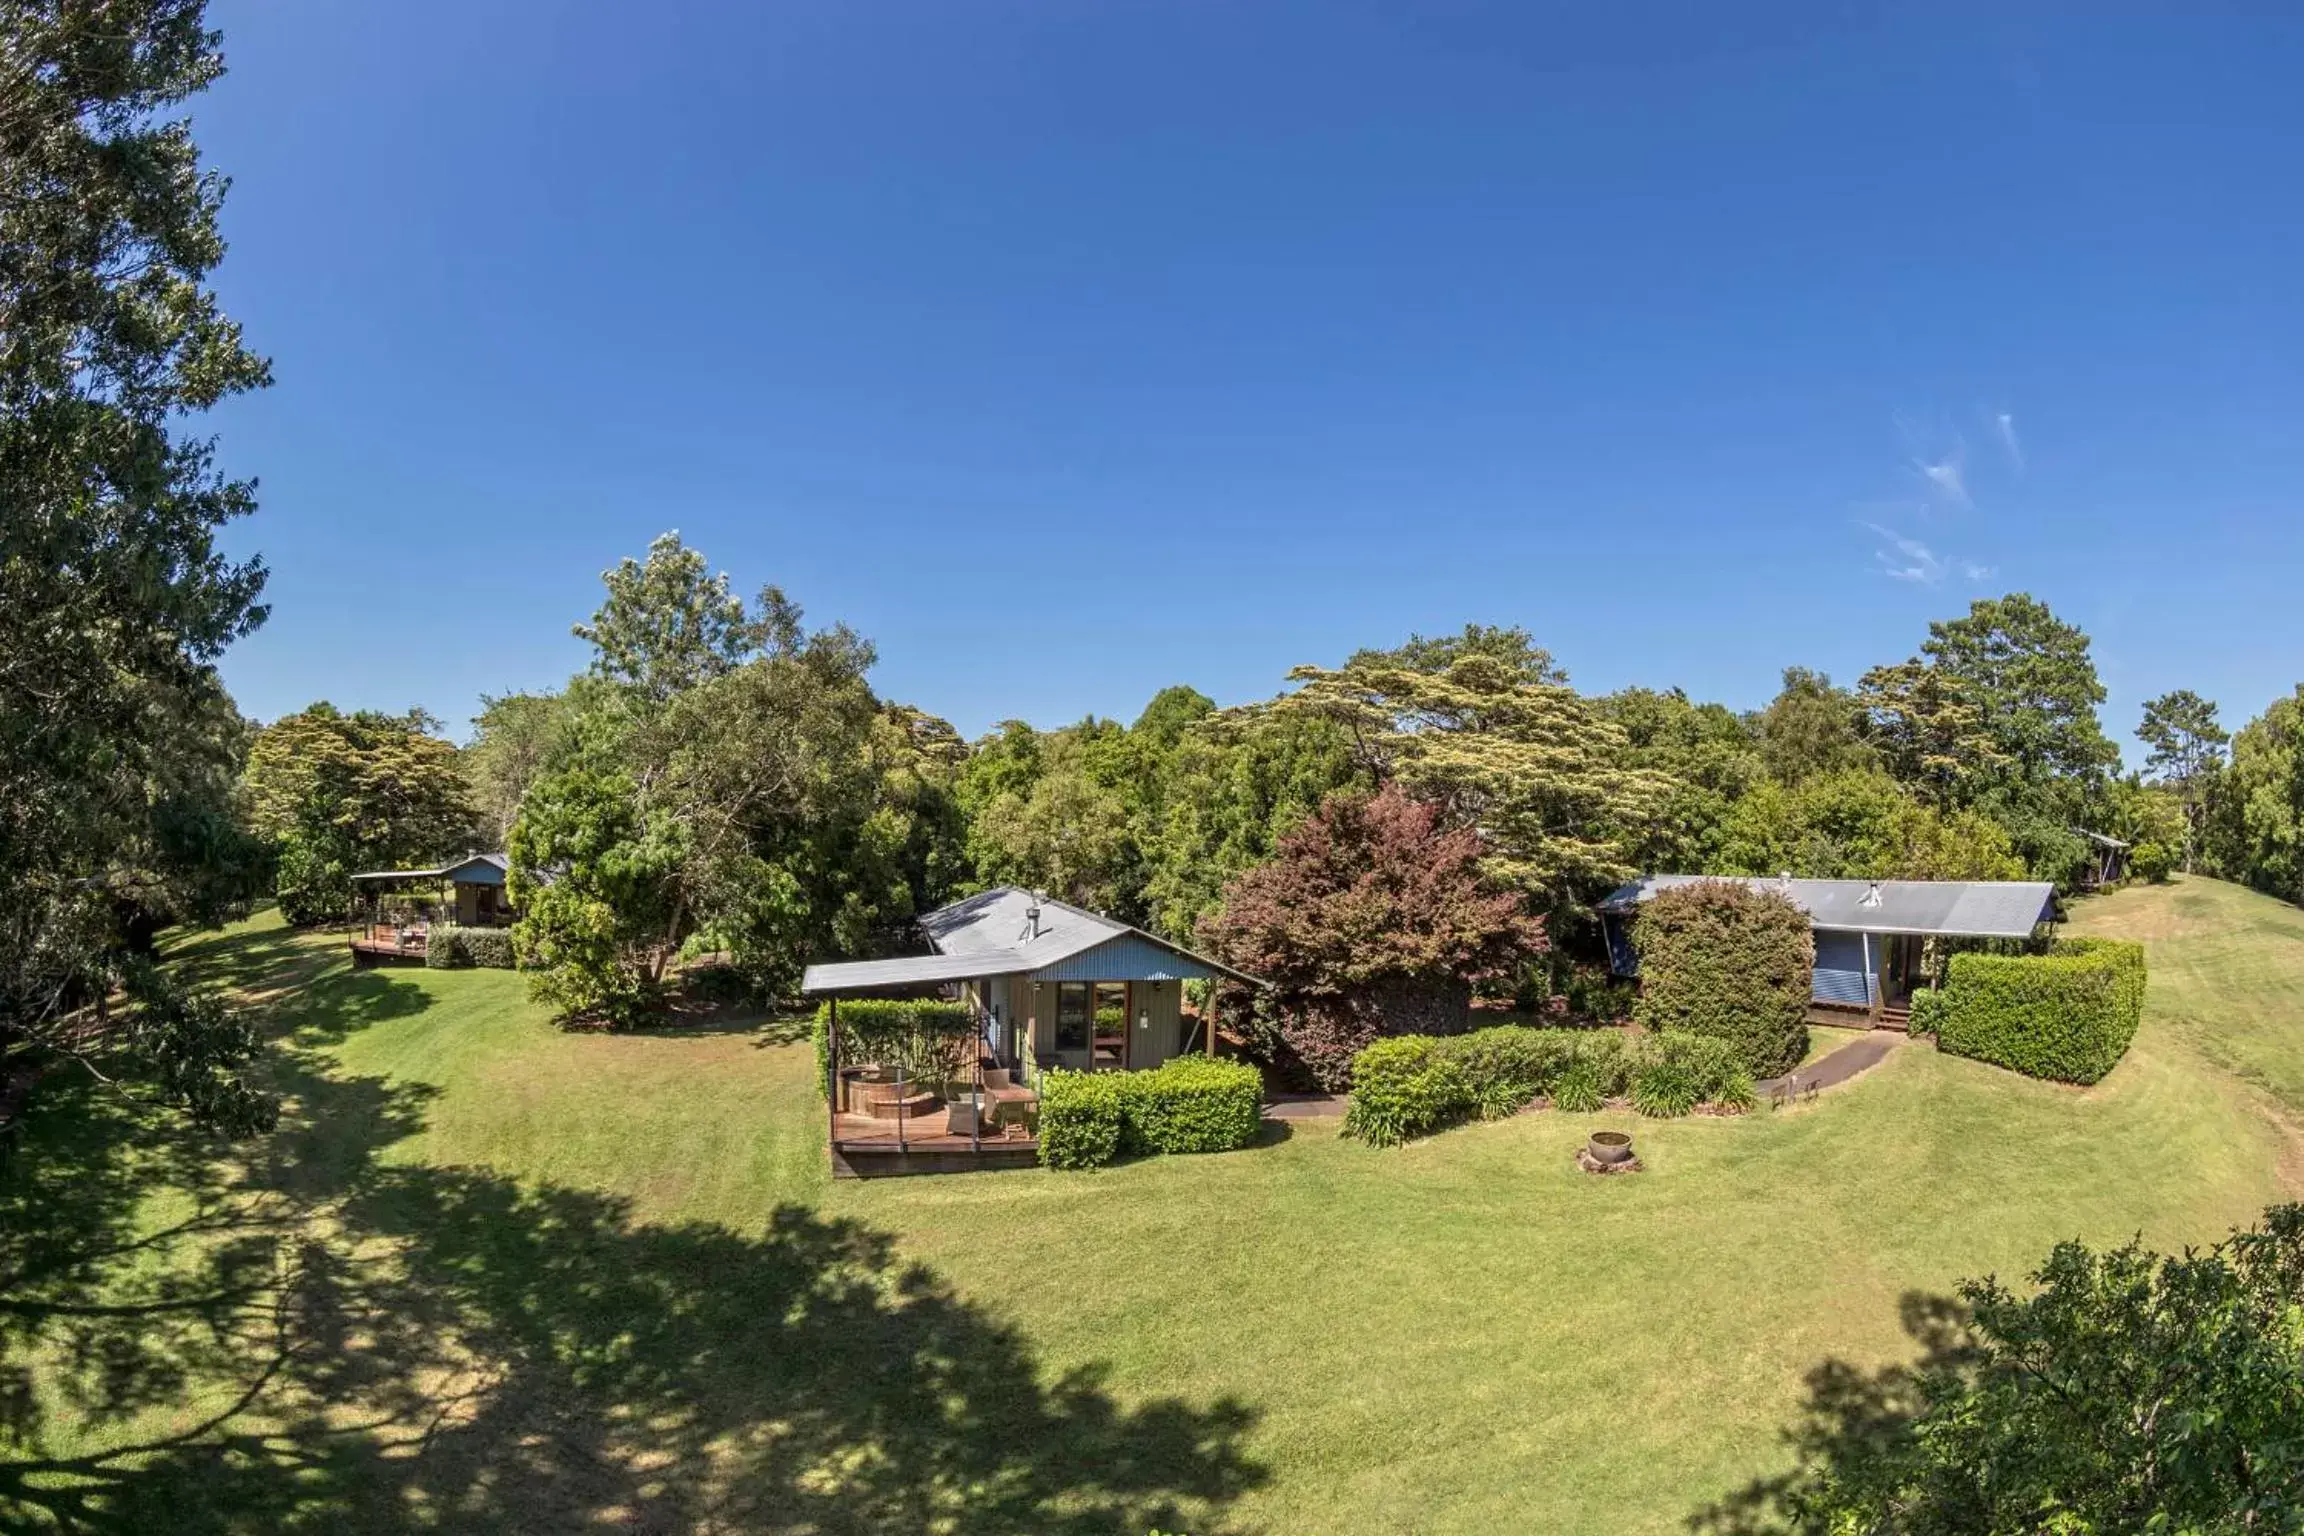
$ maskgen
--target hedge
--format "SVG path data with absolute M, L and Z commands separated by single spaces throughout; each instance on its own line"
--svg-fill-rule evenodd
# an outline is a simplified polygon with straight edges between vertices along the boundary
M 967 1048 L 975 1037 L 973 1017 L 966 1004 L 936 1000 L 852 999 L 839 1005 L 843 1064 L 850 1066 L 872 1063 L 891 1069 L 901 1068 L 909 1077 L 945 1082 L 957 1076 L 967 1061 Z M 819 1093 L 827 1089 L 829 1069 L 829 1022 L 832 1003 L 819 1004 L 812 1027 Z
M 1074 1169 L 1100 1167 L 1121 1154 L 1178 1154 L 1232 1150 L 1254 1143 L 1260 1131 L 1263 1086 L 1261 1073 L 1247 1064 L 1196 1056 L 1178 1058 L 1154 1069 L 1131 1072 L 1082 1072 L 1057 1069 L 1042 1073 L 1039 1084 L 1038 1134 L 1041 1162 L 1051 1168 Z
M 2143 946 L 2131 941 L 2083 938 L 2059 941 L 2047 955 L 2017 956 L 1965 953 L 1952 956 L 1941 998 L 1926 1005 L 1942 1050 L 2042 1078 L 2088 1085 L 2101 1080 L 2124 1055 L 2140 1023 L 2146 980 Z
M 427 934 L 425 961 L 428 968 L 456 968 L 477 967 L 515 969 L 512 932 L 507 928 L 433 926 Z
M 1728 881 L 1699 881 L 1658 892 L 1635 916 L 1634 939 L 1640 959 L 1640 992 L 1634 1016 L 1655 1033 L 1680 1032 L 1719 1037 L 1733 1043 L 1745 1068 L 1755 1077 L 1774 1076 L 1796 1068 L 1808 1049 L 1806 1018 L 1812 995 L 1814 944 L 1808 917 L 1783 894 Z
M 1678 1032 L 1634 1040 L 1620 1031 L 1500 1026 L 1460 1036 L 1398 1036 L 1365 1047 L 1353 1061 L 1353 1092 L 1343 1131 L 1378 1146 L 1398 1145 L 1476 1117 L 1496 1118 L 1518 1112 L 1538 1097 L 1550 1095 L 1556 1107 L 1570 1111 L 1598 1110 L 1606 1100 L 1629 1093 L 1642 1113 L 1679 1115 L 1706 1103 L 1741 1110 L 1756 1101 L 1753 1080 L 1732 1041 Z

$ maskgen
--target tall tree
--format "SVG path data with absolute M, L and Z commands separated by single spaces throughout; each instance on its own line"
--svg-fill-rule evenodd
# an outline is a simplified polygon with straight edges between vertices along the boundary
M 1661 813 L 1673 787 L 1668 774 L 1625 766 L 1625 735 L 1563 682 L 1532 677 L 1530 661 L 1481 649 L 1457 655 L 1436 672 L 1401 664 L 1384 653 L 1364 653 L 1340 670 L 1301 666 L 1289 674 L 1302 687 L 1261 708 L 1276 718 L 1315 718 L 1332 722 L 1348 735 L 1359 767 L 1379 783 L 1396 783 L 1438 806 L 1451 824 L 1478 828 L 1492 873 L 1529 893 L 1540 910 L 1557 910 L 1632 872 L 1631 855 Z
M 2222 766 L 2231 735 L 2220 726 L 2216 705 L 2189 689 L 2176 690 L 2147 701 L 2136 736 L 2151 749 L 2147 764 L 2153 775 L 2176 791 L 2185 812 L 2185 838 L 2182 850 L 2183 867 L 2188 873 L 2196 868 L 2206 803 L 2212 782 Z
M 2027 782 L 2099 780 L 2118 760 L 2118 751 L 2101 730 L 2096 710 L 2106 696 L 2095 669 L 2087 636 L 2027 593 L 2016 593 L 2002 598 L 1977 600 L 1963 618 L 1934 622 L 1922 651 L 1932 668 L 1958 682 L 1963 698 L 1980 712 L 1982 723 L 2011 774 Z
M 461 756 L 471 787 L 473 804 L 485 827 L 492 830 L 497 847 L 502 847 L 528 786 L 573 752 L 575 703 L 570 693 L 546 694 L 515 693 L 501 696 L 483 696 L 481 713 L 474 718 L 475 738 Z
M 260 731 L 249 752 L 244 781 L 251 826 L 274 847 L 281 912 L 292 922 L 305 923 L 343 916 L 352 909 L 351 875 L 365 869 L 415 867 L 471 851 L 477 833 L 469 786 L 455 747 L 434 733 L 438 724 L 420 711 L 397 716 L 368 711 L 346 714 L 321 701 Z
M 1833 773 L 1871 765 L 1875 756 L 1862 736 L 1862 711 L 1855 694 L 1834 686 L 1828 674 L 1797 666 L 1784 669 L 1780 691 L 1759 716 L 1760 753 L 1768 773 L 1781 783 L 1795 786 L 1812 775 Z
M 1871 669 L 1861 678 L 1857 693 L 1865 738 L 1891 775 L 1940 809 L 1973 802 L 2003 759 L 1979 708 L 1959 679 L 1917 659 Z
M 800 617 L 776 588 L 765 589 L 757 612 L 748 611 L 725 573 L 712 573 L 702 554 L 684 544 L 676 531 L 657 536 L 643 561 L 627 557 L 602 576 L 608 595 L 589 623 L 575 625 L 572 633 L 594 645 L 592 674 L 629 688 L 647 705 L 660 706 L 679 693 L 729 671 L 773 641 L 794 642 Z
M 164 850 L 159 787 L 188 781 L 182 755 L 208 749 L 183 728 L 225 709 L 213 665 L 224 648 L 263 620 L 261 564 L 228 560 L 214 545 L 218 526 L 253 509 L 253 486 L 216 471 L 211 440 L 187 433 L 187 423 L 228 396 L 265 385 L 270 375 L 205 283 L 224 250 L 216 223 L 225 181 L 203 165 L 180 106 L 221 74 L 222 58 L 198 0 L 118 0 L 104 5 L 22 2 L 0 8 L 0 772 L 0 1054 L 34 1041 L 77 1051 L 90 1036 L 59 1028 L 65 1013 L 113 985 L 121 936 L 110 891 L 121 849 Z M 231 1130 L 266 1123 L 269 1103 L 239 1075 L 252 1040 L 227 1011 L 171 997 L 154 1003 L 170 1027 L 111 1032 L 102 1043 L 155 1067 L 163 1092 Z
M 2209 819 L 2211 844 L 2220 872 L 2291 902 L 2304 902 L 2304 683 L 2289 696 L 2276 700 L 2233 736 L 2230 762 L 2217 785 Z
M 1715 865 L 1721 829 L 1732 807 L 1763 774 L 1749 725 L 1723 705 L 1693 703 L 1683 691 L 1630 688 L 1594 700 L 1596 708 L 1626 734 L 1628 766 L 1667 774 L 1673 785 L 1659 812 L 1629 847 L 1630 862 L 1644 870 L 1705 870 Z

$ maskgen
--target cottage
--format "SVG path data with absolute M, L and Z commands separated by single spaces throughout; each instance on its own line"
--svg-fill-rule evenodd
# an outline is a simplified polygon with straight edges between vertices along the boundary
M 426 957 L 431 926 L 494 927 L 509 925 L 515 916 L 503 892 L 510 861 L 503 852 L 475 853 L 435 868 L 369 871 L 350 876 L 359 906 L 359 923 L 351 943 L 355 967 L 397 962 L 421 963 Z
M 836 1171 L 857 1173 L 872 1154 L 897 1154 L 911 1165 L 885 1171 L 920 1171 L 925 1157 L 956 1153 L 981 1158 L 994 1149 L 1007 1161 L 1031 1161 L 1035 1143 L 1018 1133 L 1031 1116 L 1033 1081 L 1049 1067 L 1089 1071 L 1148 1069 L 1193 1049 L 1214 1052 L 1214 1006 L 1200 1020 L 1184 1015 L 1183 982 L 1223 978 L 1259 986 L 1257 979 L 1126 924 L 1010 885 L 954 902 L 917 920 L 930 954 L 814 965 L 804 972 L 803 992 L 828 999 L 828 1093 L 832 1102 L 832 1137 Z M 972 1079 L 962 1102 L 917 1104 L 900 1092 L 868 1103 L 855 1100 L 846 1073 L 865 1064 L 848 1061 L 837 1018 L 840 997 L 948 997 L 966 1004 L 978 1035 Z
M 1721 878 L 1780 892 L 1809 915 L 1816 947 L 1812 997 L 1819 1008 L 1858 1011 L 1881 1023 L 1901 1024 L 1908 1016 L 1910 992 L 1927 981 L 1924 966 L 1929 941 L 1947 939 L 2025 940 L 2054 916 L 2054 886 L 2046 882 L 1960 881 L 1881 881 L 1675 875 L 1649 875 L 1617 889 L 1599 905 L 1613 975 L 1636 977 L 1639 963 L 1630 932 L 1637 907 L 1660 891 L 1704 879 Z

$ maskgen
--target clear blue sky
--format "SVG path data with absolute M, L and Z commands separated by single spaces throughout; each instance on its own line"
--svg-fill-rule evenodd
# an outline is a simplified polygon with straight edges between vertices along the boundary
M 461 733 L 480 693 L 556 685 L 584 659 L 567 627 L 595 607 L 601 569 L 675 527 L 748 591 L 770 581 L 879 643 L 878 687 L 977 732 L 1001 718 L 1131 717 L 1159 686 L 1185 680 L 1228 704 L 1273 693 L 1290 665 L 1476 621 L 1527 626 L 1589 690 L 1640 682 L 1754 706 L 1793 662 L 1851 681 L 1981 594 L 2028 588 L 2093 635 L 2118 739 L 2152 692 L 2193 685 L 2239 723 L 2304 672 L 2304 13 L 2291 6 L 1529 4 L 887 3 L 626 5 L 423 0 L 369 7 L 218 0 L 232 74 L 195 107 L 203 148 L 234 178 L 221 287 L 279 382 L 218 414 L 227 465 L 262 477 L 262 510 L 229 537 L 269 560 L 274 618 L 225 668 L 244 709 L 266 719 L 310 701 L 432 709 Z

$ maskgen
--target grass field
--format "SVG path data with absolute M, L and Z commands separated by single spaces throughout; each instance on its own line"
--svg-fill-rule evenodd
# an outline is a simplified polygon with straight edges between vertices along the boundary
M 1967 1273 L 2020 1274 L 2058 1238 L 2208 1241 L 2284 1193 L 2285 1110 L 2304 1112 L 2304 912 L 2195 880 L 2091 903 L 2078 926 L 2146 938 L 2154 973 L 2145 1026 L 2127 1061 L 2091 1091 L 2033 1082 L 1914 1045 L 1811 1105 L 1729 1121 L 1531 1115 L 1377 1153 L 1314 1121 L 1255 1151 L 1061 1176 L 1035 1172 L 831 1185 L 806 1045 L 776 1026 L 682 1035 L 560 1035 L 503 972 L 348 972 L 333 945 L 263 920 L 182 944 L 178 962 L 271 997 L 289 1113 L 281 1134 L 237 1159 L 112 1096 L 57 1078 L 0 1186 L 0 1525 L 186 1530 L 1324 1531 L 1662 1532 L 1778 1465 L 1810 1371 L 1829 1359 L 1872 1368 L 1912 1352 L 1903 1322 Z M 1574 1145 L 1603 1123 L 1632 1129 L 1648 1172 L 1601 1181 L 1572 1170 Z

